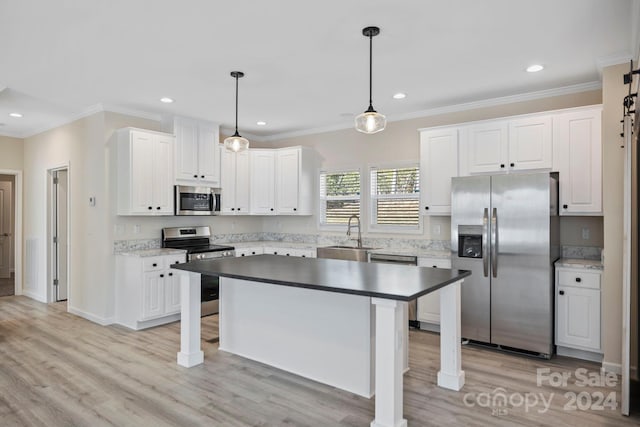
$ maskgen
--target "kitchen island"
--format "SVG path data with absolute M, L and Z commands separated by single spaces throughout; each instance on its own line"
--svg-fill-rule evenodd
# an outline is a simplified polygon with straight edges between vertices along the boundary
M 402 416 L 402 375 L 407 361 L 407 301 L 440 289 L 441 311 L 441 365 L 438 374 L 438 386 L 458 391 L 464 385 L 464 373 L 461 369 L 460 323 L 460 286 L 468 271 L 423 268 L 411 266 L 365 263 L 327 259 L 297 258 L 268 255 L 195 261 L 172 266 L 181 271 L 181 348 L 178 354 L 178 364 L 188 367 L 203 363 L 203 353 L 200 347 L 200 274 L 220 276 L 220 349 L 368 397 L 376 395 L 375 418 L 371 426 L 396 426 L 407 425 Z

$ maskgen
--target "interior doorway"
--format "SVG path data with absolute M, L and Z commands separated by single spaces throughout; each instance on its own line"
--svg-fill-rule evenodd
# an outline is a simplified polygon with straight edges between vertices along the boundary
M 15 176 L 0 174 L 0 296 L 9 296 L 15 294 L 15 235 L 14 231 L 15 225 L 15 199 L 16 195 L 15 186 Z
M 68 299 L 69 286 L 68 275 L 69 262 L 68 248 L 69 214 L 68 216 L 69 196 L 68 189 L 69 185 L 68 174 L 68 168 L 50 169 L 50 205 L 49 213 L 50 235 L 50 269 L 51 297 L 50 301 L 54 302 L 65 301 Z

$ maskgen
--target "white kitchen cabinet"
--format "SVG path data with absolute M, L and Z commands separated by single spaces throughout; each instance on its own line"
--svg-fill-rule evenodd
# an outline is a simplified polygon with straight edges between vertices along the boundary
M 590 270 L 582 268 L 557 267 L 556 272 L 556 345 L 568 348 L 592 352 L 601 353 L 601 272 L 597 270 Z
M 276 150 L 275 188 L 276 200 L 276 214 L 281 215 L 312 215 L 316 193 L 314 185 L 317 167 L 313 150 L 305 147 L 290 147 Z
M 542 115 L 513 120 L 509 120 L 509 158 L 508 171 L 516 171 L 551 170 L 553 157 L 552 146 L 552 117 L 549 115 Z
M 484 173 L 499 173 L 507 171 L 509 158 L 508 131 L 508 124 L 506 120 L 498 120 L 465 126 L 460 128 L 460 176 Z
M 117 215 L 173 215 L 173 185 L 174 179 L 173 170 L 174 138 L 169 134 L 132 128 L 125 128 L 117 131 L 116 140 L 117 198 Z
M 439 291 L 435 291 L 417 299 L 417 319 L 421 324 L 421 328 L 434 330 L 435 328 L 426 325 L 422 325 L 422 323 L 433 325 L 440 325 L 440 304 Z M 450 259 L 436 258 L 426 258 L 418 257 L 418 267 L 445 268 L 451 268 L 451 263 Z
M 222 191 L 221 202 L 221 214 L 226 215 L 248 215 L 250 212 L 250 180 L 249 157 L 249 150 L 238 152 L 237 153 L 226 149 L 221 144 L 220 148 L 221 158 L 221 187 Z
M 247 256 L 260 255 L 264 253 L 263 247 L 259 246 L 255 246 L 257 247 L 238 248 L 237 247 L 235 251 L 236 257 L 242 257 Z
M 116 322 L 129 328 L 137 330 L 178 320 L 180 315 L 180 288 L 179 277 L 176 271 L 171 269 L 171 265 L 186 262 L 186 254 L 172 254 L 168 255 L 148 256 L 118 255 L 116 261 Z
M 560 178 L 560 215 L 602 215 L 602 156 L 601 119 L 602 109 L 599 107 L 558 114 L 554 119 L 554 140 L 557 145 L 558 170 Z
M 504 173 L 522 171 L 551 170 L 553 161 L 552 128 L 552 116 L 547 114 L 513 118 L 492 120 L 461 127 L 460 169 L 461 176 L 491 173 Z
M 213 123 L 180 117 L 175 117 L 173 123 L 173 131 L 176 137 L 175 156 L 176 184 L 181 185 L 220 187 L 220 164 L 219 135 L 219 126 Z
M 420 142 L 421 212 L 426 215 L 449 215 L 451 211 L 451 178 L 458 176 L 458 131 L 456 127 L 425 130 L 420 131 Z
M 276 215 L 275 184 L 276 152 L 270 149 L 252 149 L 250 152 L 250 169 L 251 173 L 250 182 L 250 213 L 257 215 Z

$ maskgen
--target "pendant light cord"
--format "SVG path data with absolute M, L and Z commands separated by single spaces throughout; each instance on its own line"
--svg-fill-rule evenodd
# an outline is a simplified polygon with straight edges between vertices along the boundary
M 369 34 L 370 44 L 370 92 L 370 102 L 369 109 L 373 110 L 372 101 L 372 41 L 373 35 Z
M 236 74 L 235 78 L 236 80 L 236 85 L 235 114 L 235 135 L 238 135 L 238 85 L 239 75 Z

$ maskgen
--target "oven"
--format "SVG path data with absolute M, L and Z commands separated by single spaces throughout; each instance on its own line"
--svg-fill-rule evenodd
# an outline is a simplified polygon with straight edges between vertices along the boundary
M 197 227 L 178 227 L 164 228 L 162 231 L 162 247 L 181 249 L 187 250 L 187 262 L 191 261 L 207 259 L 211 259 L 235 256 L 235 248 L 231 246 L 215 245 L 210 244 L 211 231 L 209 226 L 201 226 Z M 201 315 L 204 316 L 218 313 L 219 287 L 219 277 L 201 275 Z

